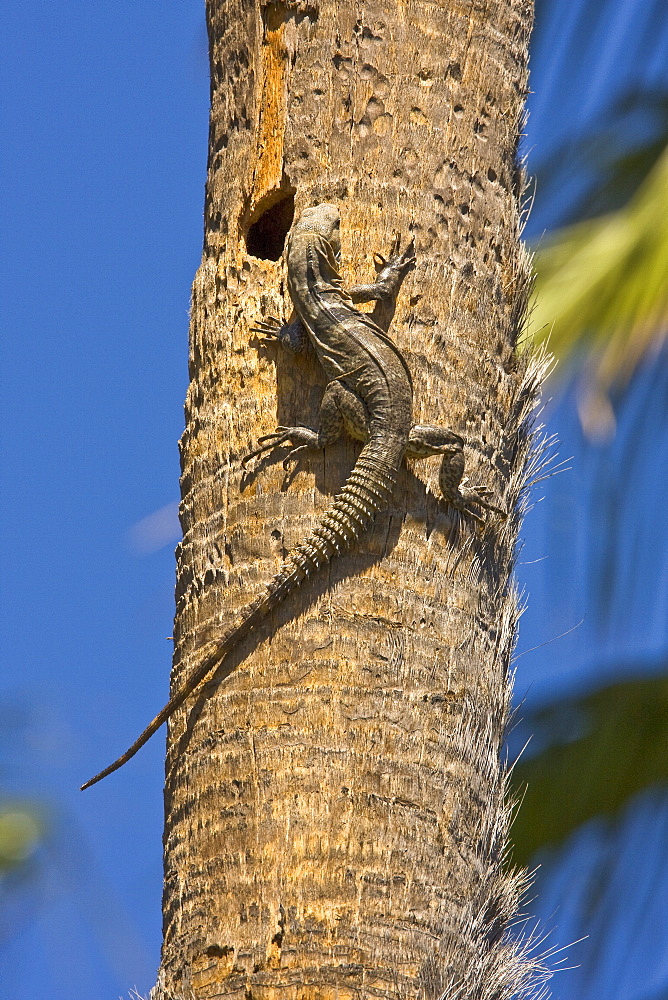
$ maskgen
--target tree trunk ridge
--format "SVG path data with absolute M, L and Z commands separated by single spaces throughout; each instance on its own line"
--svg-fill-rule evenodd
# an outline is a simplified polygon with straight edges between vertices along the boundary
M 476 0 L 468 4 L 393 0 L 271 3 L 207 0 L 211 58 L 211 117 L 203 260 L 193 286 L 186 427 L 181 443 L 183 540 L 178 549 L 173 689 L 198 660 L 203 644 L 225 630 L 240 609 L 263 591 L 290 551 L 306 539 L 350 474 L 361 447 L 347 439 L 304 460 L 288 476 L 273 455 L 244 472 L 239 461 L 275 425 L 315 424 L 325 379 L 311 350 L 294 359 L 259 343 L 250 330 L 261 318 L 290 314 L 283 250 L 289 226 L 304 208 L 327 200 L 341 209 L 343 284 L 371 280 L 373 252 L 387 253 L 396 231 L 415 237 L 417 265 L 405 281 L 390 334 L 408 361 L 415 385 L 414 421 L 450 427 L 465 437 L 469 483 L 490 485 L 510 516 L 477 526 L 438 499 L 438 458 L 401 467 L 393 500 L 355 547 L 304 583 L 228 657 L 223 670 L 174 715 L 169 725 L 166 786 L 164 946 L 155 1000 L 288 1000 L 509 998 L 531 988 L 532 964 L 506 930 L 517 909 L 522 880 L 502 867 L 508 819 L 501 759 L 518 604 L 511 573 L 532 444 L 530 416 L 540 380 L 540 364 L 518 357 L 515 347 L 526 303 L 530 267 L 520 241 L 521 173 L 515 159 L 526 89 L 531 0 Z

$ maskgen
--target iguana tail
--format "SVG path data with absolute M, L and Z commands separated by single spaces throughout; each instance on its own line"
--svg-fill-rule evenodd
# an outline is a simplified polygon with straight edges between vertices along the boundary
M 128 762 L 160 727 L 250 630 L 261 621 L 310 575 L 328 563 L 334 555 L 344 552 L 369 528 L 376 514 L 388 506 L 397 480 L 397 468 L 378 457 L 379 442 L 371 440 L 363 449 L 345 485 L 312 533 L 289 554 L 283 567 L 268 585 L 267 592 L 240 610 L 234 622 L 215 642 L 214 649 L 185 678 L 168 702 L 127 751 L 114 762 L 80 787 L 84 791 Z

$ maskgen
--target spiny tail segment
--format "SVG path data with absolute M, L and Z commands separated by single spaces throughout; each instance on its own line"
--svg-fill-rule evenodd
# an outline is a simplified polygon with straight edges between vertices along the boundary
M 397 469 L 366 453 L 364 449 L 340 494 L 336 498 L 331 508 L 324 516 L 308 538 L 291 552 L 283 569 L 268 586 L 272 608 L 279 602 L 271 600 L 278 593 L 281 598 L 288 593 L 306 577 L 321 568 L 335 555 L 346 551 L 370 526 L 376 514 L 387 507 L 391 499 L 397 477 Z
M 346 551 L 370 526 L 376 514 L 388 506 L 396 483 L 397 469 L 373 455 L 374 445 L 370 442 L 363 450 L 345 485 L 331 507 L 307 539 L 290 552 L 282 569 L 268 584 L 268 593 L 259 597 L 240 611 L 235 621 L 215 643 L 215 647 L 184 680 L 173 696 L 127 751 L 114 762 L 81 786 L 81 790 L 88 788 L 115 771 L 128 762 L 160 727 L 250 630 L 261 621 L 310 575 L 324 566 L 335 555 Z

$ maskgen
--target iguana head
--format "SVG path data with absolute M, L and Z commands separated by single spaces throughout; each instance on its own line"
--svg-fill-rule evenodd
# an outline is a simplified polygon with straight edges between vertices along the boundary
M 329 242 L 337 260 L 341 251 L 340 238 L 340 214 L 338 209 L 334 204 L 323 203 L 316 206 L 304 209 L 293 229 L 293 234 L 313 232 L 320 235 Z

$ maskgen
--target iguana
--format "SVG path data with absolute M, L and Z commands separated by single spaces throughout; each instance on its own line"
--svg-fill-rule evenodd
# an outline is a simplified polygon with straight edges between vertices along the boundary
M 277 319 L 264 322 L 253 330 L 297 353 L 310 341 L 329 380 L 321 404 L 318 431 L 305 426 L 280 427 L 259 439 L 257 448 L 243 459 L 242 464 L 287 443 L 291 446 L 284 465 L 306 449 L 321 449 L 334 442 L 343 431 L 365 443 L 346 484 L 310 535 L 289 554 L 283 566 L 267 586 L 267 591 L 241 610 L 232 625 L 211 644 L 213 648 L 187 676 L 158 715 L 123 755 L 81 787 L 88 788 L 127 762 L 238 643 L 260 621 L 311 574 L 323 567 L 333 556 L 349 548 L 368 529 L 375 515 L 389 505 L 403 459 L 443 455 L 439 482 L 445 500 L 478 521 L 483 520 L 471 505 L 506 515 L 490 503 L 488 489 L 472 490 L 461 486 L 464 469 L 463 439 L 451 430 L 412 424 L 413 383 L 405 359 L 387 334 L 400 288 L 415 260 L 412 240 L 402 254 L 399 237 L 394 240 L 389 260 L 375 254 L 376 282 L 344 290 L 338 270 L 340 258 L 340 214 L 336 206 L 325 203 L 304 210 L 289 234 L 287 249 L 288 288 L 294 309 L 292 321 L 283 327 Z M 361 313 L 353 303 L 375 301 L 372 314 Z

